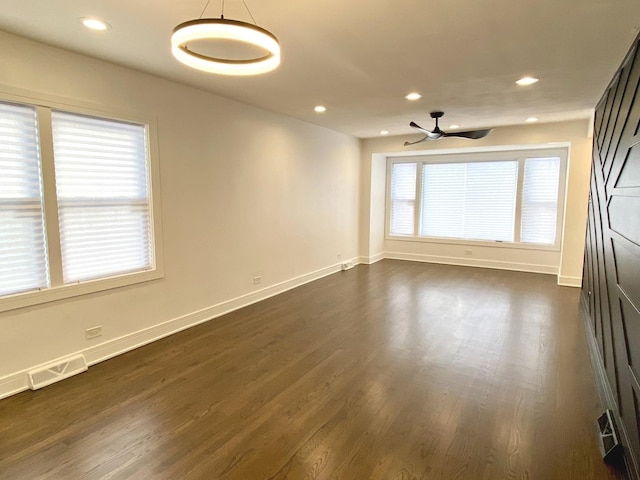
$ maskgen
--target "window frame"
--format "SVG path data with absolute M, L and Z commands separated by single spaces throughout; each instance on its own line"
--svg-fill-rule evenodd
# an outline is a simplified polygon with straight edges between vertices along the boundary
M 408 155 L 388 155 L 386 169 L 385 212 L 385 241 L 403 241 L 442 244 L 510 248 L 526 250 L 560 251 L 562 243 L 569 150 L 569 144 L 559 143 L 553 146 L 543 145 L 477 148 L 465 150 L 436 150 L 417 154 L 413 152 Z M 422 175 L 423 165 L 429 163 L 459 163 L 505 161 L 518 161 L 515 216 L 514 221 L 514 242 L 464 239 L 444 237 L 432 237 L 420 235 L 422 207 Z M 543 158 L 546 157 L 560 157 L 560 166 L 556 226 L 556 237 L 553 245 L 549 245 L 520 242 L 523 185 L 524 181 L 524 167 L 526 158 Z M 417 163 L 416 184 L 416 194 L 414 214 L 414 235 L 391 234 L 390 228 L 391 194 L 391 177 L 393 165 L 399 163 Z
M 0 93 L 0 101 L 31 106 L 36 108 L 40 155 L 45 229 L 50 287 L 7 295 L 0 297 L 0 312 L 21 308 L 88 294 L 137 284 L 163 278 L 164 274 L 160 190 L 160 173 L 157 146 L 157 123 L 154 116 L 127 111 L 114 111 L 102 106 L 60 97 L 37 94 L 19 89 L 3 87 Z M 147 172 L 149 196 L 149 210 L 151 245 L 153 249 L 151 267 L 147 270 L 132 272 L 67 284 L 62 283 L 62 263 L 58 219 L 58 205 L 56 192 L 51 115 L 52 110 L 141 125 L 145 127 L 148 157 L 147 162 Z

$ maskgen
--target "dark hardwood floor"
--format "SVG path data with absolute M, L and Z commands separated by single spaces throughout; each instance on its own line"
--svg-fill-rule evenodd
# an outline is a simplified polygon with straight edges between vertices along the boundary
M 578 303 L 579 289 L 557 287 L 553 276 L 385 260 L 371 266 L 362 266 L 320 280 L 91 367 L 87 372 L 35 392 L 26 392 L 0 401 L 0 478 L 5 479 L 309 479 L 469 480 L 485 479 L 578 480 L 623 478 L 603 464 L 598 451 L 595 422 L 600 410 Z

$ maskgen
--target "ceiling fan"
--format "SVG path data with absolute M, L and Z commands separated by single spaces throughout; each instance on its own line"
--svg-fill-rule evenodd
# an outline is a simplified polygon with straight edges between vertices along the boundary
M 437 140 L 446 137 L 459 137 L 473 139 L 479 139 L 488 135 L 494 128 L 487 129 L 464 131 L 447 133 L 440 129 L 438 125 L 438 119 L 444 115 L 444 112 L 439 111 L 435 111 L 430 113 L 431 118 L 435 119 L 436 124 L 433 130 L 429 131 L 421 127 L 414 122 L 410 122 L 410 126 L 425 134 L 425 137 L 415 142 L 405 142 L 404 146 L 416 144 L 428 140 Z

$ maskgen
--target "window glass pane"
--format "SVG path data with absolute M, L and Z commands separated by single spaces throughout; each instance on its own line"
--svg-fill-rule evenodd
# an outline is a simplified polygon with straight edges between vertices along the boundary
M 421 235 L 439 237 L 462 238 L 464 229 L 465 179 L 465 163 L 448 163 L 446 164 L 424 164 L 422 172 L 422 202 Z
M 0 103 L 0 295 L 12 294 L 36 289 L 48 286 L 48 274 L 43 212 L 41 175 L 36 112 L 34 107 Z
M 524 182 L 523 186 L 522 199 L 521 242 L 553 245 L 556 239 L 556 233 L 558 202 L 558 193 L 560 169 L 560 158 L 556 157 L 548 158 L 528 158 L 525 162 Z
M 145 126 L 54 111 L 52 117 L 55 166 L 64 279 L 65 283 L 106 277 L 151 268 L 153 260 L 150 223 L 149 194 L 147 168 L 146 131 Z
M 392 165 L 390 219 L 390 233 L 396 235 L 414 235 L 414 230 L 416 179 L 416 173 L 417 165 L 414 163 L 397 163 Z
M 422 202 L 421 235 L 437 237 L 500 241 L 513 241 L 517 179 L 517 161 L 497 161 L 489 162 L 428 164 L 423 165 Z
M 517 161 L 501 161 L 499 162 L 475 162 L 466 164 L 467 173 L 466 184 L 464 238 L 482 240 L 505 241 L 510 242 L 514 241 L 514 229 L 517 183 Z

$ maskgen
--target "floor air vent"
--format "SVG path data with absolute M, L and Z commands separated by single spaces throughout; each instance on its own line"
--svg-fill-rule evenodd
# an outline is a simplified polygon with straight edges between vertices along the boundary
M 616 427 L 611 410 L 606 410 L 598 419 L 598 425 L 600 436 L 600 446 L 602 455 L 605 462 L 616 464 L 622 451 L 622 447 L 619 441 Z
M 87 366 L 86 361 L 83 355 L 78 355 L 61 361 L 55 364 L 48 365 L 39 369 L 28 372 L 29 386 L 32 390 L 36 390 L 87 370 Z

